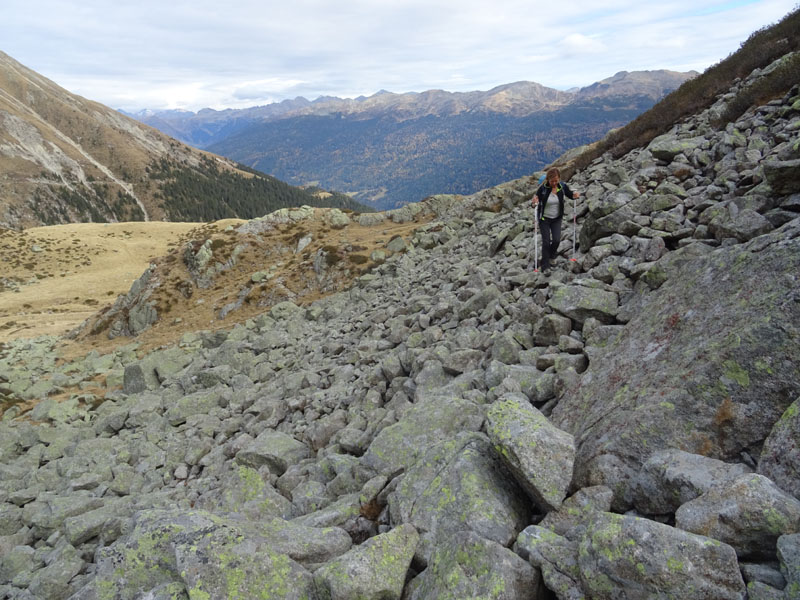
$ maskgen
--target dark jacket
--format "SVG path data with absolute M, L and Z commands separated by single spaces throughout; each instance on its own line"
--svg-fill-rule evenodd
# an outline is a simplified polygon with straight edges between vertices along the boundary
M 540 220 L 543 219 L 543 213 L 546 200 L 548 199 L 552 188 L 546 181 L 540 186 L 536 192 L 539 202 L 537 207 L 536 218 Z M 559 209 L 557 218 L 562 218 L 564 213 L 564 198 L 565 196 L 571 199 L 574 197 L 573 193 L 565 182 L 559 182 L 557 190 L 557 195 L 559 202 Z

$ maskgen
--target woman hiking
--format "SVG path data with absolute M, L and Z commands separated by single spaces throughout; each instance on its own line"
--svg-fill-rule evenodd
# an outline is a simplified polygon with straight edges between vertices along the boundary
M 546 181 L 539 186 L 533 198 L 537 222 L 542 236 L 542 269 L 545 274 L 549 274 L 552 263 L 556 256 L 561 237 L 562 218 L 564 213 L 564 196 L 574 200 L 580 197 L 579 192 L 574 192 L 564 183 L 560 181 L 560 171 L 556 168 L 550 168 L 546 173 Z

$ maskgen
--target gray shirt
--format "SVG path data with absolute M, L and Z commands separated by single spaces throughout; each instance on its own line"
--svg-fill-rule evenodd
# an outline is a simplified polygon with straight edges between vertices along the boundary
M 558 194 L 554 191 L 552 191 L 546 200 L 543 210 L 543 216 L 546 218 L 554 218 L 558 217 L 559 211 L 559 203 Z

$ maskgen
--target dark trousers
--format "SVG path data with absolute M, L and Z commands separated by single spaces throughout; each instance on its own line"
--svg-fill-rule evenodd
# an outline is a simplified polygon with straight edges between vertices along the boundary
M 558 218 L 552 219 L 547 218 L 539 220 L 539 227 L 541 232 L 542 242 L 542 270 L 550 269 L 551 261 L 556 257 L 561 238 L 561 233 L 562 219 Z

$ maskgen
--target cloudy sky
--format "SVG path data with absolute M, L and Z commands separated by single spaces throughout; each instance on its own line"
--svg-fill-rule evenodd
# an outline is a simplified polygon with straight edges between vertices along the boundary
M 382 89 L 399 92 L 443 89 L 450 91 L 486 90 L 505 83 L 527 80 L 562 89 L 588 85 L 623 70 L 673 69 L 702 71 L 734 52 L 753 31 L 780 20 L 797 5 L 797 0 L 568 0 L 559 3 L 528 0 L 2 0 L 0 24 L 0 50 L 71 91 L 115 108 L 134 110 L 145 108 L 242 108 L 302 96 L 313 100 L 322 95 L 349 97 L 372 94 Z

